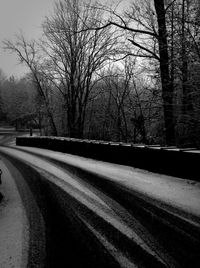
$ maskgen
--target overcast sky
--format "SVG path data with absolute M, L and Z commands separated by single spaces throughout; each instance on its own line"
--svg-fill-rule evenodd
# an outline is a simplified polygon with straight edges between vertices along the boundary
M 55 0 L 0 0 L 0 67 L 7 76 L 14 75 L 18 77 L 22 76 L 26 69 L 19 64 L 15 56 L 3 50 L 2 40 L 9 39 L 13 40 L 15 34 L 22 30 L 24 34 L 27 38 L 38 38 L 41 34 L 41 24 L 45 16 L 51 13 L 52 7 Z
M 53 6 L 56 0 L 0 0 L 0 67 L 6 75 L 8 77 L 13 75 L 19 78 L 27 71 L 26 67 L 19 64 L 15 55 L 3 49 L 2 41 L 6 39 L 14 40 L 16 34 L 21 30 L 27 39 L 32 39 L 30 38 L 38 39 L 41 35 L 41 24 L 45 17 L 47 15 L 52 13 Z M 123 0 L 122 3 L 128 2 L 131 0 Z M 113 2 L 113 0 L 107 0 L 104 2 Z

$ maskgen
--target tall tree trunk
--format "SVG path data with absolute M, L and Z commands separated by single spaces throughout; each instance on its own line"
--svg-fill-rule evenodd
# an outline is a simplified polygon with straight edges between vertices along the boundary
M 170 61 L 171 67 L 170 74 L 171 80 L 171 84 L 173 92 L 174 92 L 174 78 L 175 72 L 174 74 L 175 70 L 174 57 L 174 3 L 172 3 L 171 10 L 171 56 L 170 54 L 171 58 Z
M 121 110 L 124 123 L 124 131 L 125 129 L 124 137 L 123 137 L 125 142 L 129 141 L 128 140 L 128 130 L 127 121 L 124 109 L 123 105 L 121 108 Z
M 38 116 L 39 114 L 38 123 L 38 124 L 40 136 L 42 136 L 42 118 L 40 110 Z
M 160 69 L 162 88 L 163 109 L 164 111 L 164 120 L 166 140 L 166 144 L 170 145 L 174 143 L 175 137 L 174 119 L 173 112 L 173 88 L 170 81 L 169 68 L 169 57 L 168 52 L 167 35 L 166 24 L 165 15 L 164 0 L 154 0 L 154 3 L 157 16 L 158 28 L 159 37 L 158 40 L 159 45 L 160 65 Z
M 183 0 L 182 1 L 182 30 L 181 43 L 182 52 L 181 50 L 182 66 L 181 70 L 182 72 L 182 93 L 183 97 L 182 102 L 182 111 L 183 115 L 186 115 L 187 113 L 188 100 L 187 97 L 187 87 L 188 73 L 187 69 L 188 69 L 187 63 L 186 46 L 185 29 L 185 16 L 186 18 L 185 2 L 187 1 Z
M 77 105 L 74 104 L 69 107 L 67 112 L 68 118 L 67 123 L 68 121 L 68 128 L 69 136 L 73 138 L 83 138 L 84 124 L 84 122 L 79 115 L 79 112 L 77 110 Z
M 53 136 L 57 136 L 58 135 L 56 126 L 54 121 L 53 116 L 51 112 L 51 110 L 50 112 L 48 107 L 47 110 L 49 121 L 50 126 L 51 130 L 51 133 L 49 133 Z

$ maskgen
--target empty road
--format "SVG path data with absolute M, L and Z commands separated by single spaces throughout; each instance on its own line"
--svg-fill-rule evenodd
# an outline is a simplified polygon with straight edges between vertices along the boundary
M 126 166 L 122 166 L 71 155 L 42 149 L 16 146 L 13 139 L 15 135 L 11 136 L 7 133 L 1 136 L 0 157 L 0 165 L 3 171 L 2 182 L 0 190 L 5 197 L 0 205 L 0 229 L 5 231 L 0 232 L 0 267 L 120 267 L 199 267 L 200 229 L 200 185 L 196 182 L 152 173 Z

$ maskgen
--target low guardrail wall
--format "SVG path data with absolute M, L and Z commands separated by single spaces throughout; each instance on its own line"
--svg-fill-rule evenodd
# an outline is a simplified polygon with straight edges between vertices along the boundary
M 16 137 L 16 145 L 21 146 L 25 146 L 41 148 L 77 155 L 94 159 L 123 165 L 126 165 L 162 174 L 169 175 L 191 180 L 200 181 L 200 151 L 194 148 L 187 148 L 183 149 L 174 147 L 148 146 L 131 144 L 132 143 L 121 143 L 91 140 L 85 140 L 68 138 L 54 137 Z

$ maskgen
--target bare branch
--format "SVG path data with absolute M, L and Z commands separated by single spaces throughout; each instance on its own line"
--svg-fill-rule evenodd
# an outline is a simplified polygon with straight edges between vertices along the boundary
M 128 39 L 134 46 L 138 47 L 143 50 L 147 52 L 153 56 L 153 57 L 159 61 L 160 61 L 160 59 L 155 53 L 148 49 L 138 43 L 137 43 L 131 39 Z
M 110 21 L 106 24 L 98 27 L 91 28 L 93 27 L 89 27 L 85 29 L 83 29 L 77 33 L 84 31 L 93 30 L 101 30 L 108 27 L 112 25 L 124 30 L 130 31 L 131 32 L 143 34 L 152 36 L 158 38 L 158 35 L 154 32 L 147 31 L 133 28 L 129 27 L 126 25 L 124 25 L 124 26 L 112 21 Z

